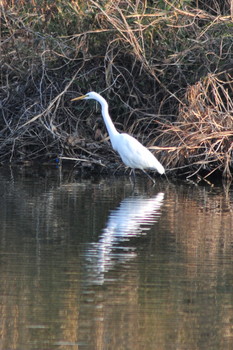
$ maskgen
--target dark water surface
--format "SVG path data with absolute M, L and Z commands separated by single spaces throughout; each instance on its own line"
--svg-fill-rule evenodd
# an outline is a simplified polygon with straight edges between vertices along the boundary
M 158 180 L 153 188 L 147 178 L 139 178 L 134 192 L 128 178 L 97 178 L 86 180 L 76 177 L 73 172 L 54 170 L 30 170 L 0 169 L 0 335 L 0 349 L 45 349 L 147 350 L 176 349 L 188 350 L 201 349 L 233 349 L 233 187 L 213 186 L 197 186 L 185 183 L 171 184 L 166 180 Z

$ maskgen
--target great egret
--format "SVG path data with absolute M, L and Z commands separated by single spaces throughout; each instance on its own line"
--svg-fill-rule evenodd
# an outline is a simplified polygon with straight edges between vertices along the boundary
M 116 129 L 110 117 L 108 109 L 108 104 L 106 100 L 99 94 L 95 92 L 90 92 L 86 94 L 72 99 L 71 101 L 86 99 L 91 99 L 95 100 L 100 103 L 101 107 L 102 114 L 106 127 L 108 131 L 111 143 L 113 148 L 120 156 L 124 164 L 132 169 L 134 175 L 135 177 L 135 169 L 140 169 L 154 182 L 154 181 L 145 171 L 145 169 L 149 169 L 156 170 L 161 174 L 165 174 L 165 169 L 152 153 L 137 140 L 133 137 L 126 133 L 119 133 Z

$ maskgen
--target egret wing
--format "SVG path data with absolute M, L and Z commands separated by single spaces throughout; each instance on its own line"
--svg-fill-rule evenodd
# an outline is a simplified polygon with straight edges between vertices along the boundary
M 138 141 L 133 137 L 127 134 L 119 134 L 118 137 L 118 143 L 116 149 L 119 154 L 121 157 L 123 162 L 128 166 L 132 168 L 145 169 L 150 169 L 148 168 L 156 169 L 160 164 L 153 154 L 145 147 Z

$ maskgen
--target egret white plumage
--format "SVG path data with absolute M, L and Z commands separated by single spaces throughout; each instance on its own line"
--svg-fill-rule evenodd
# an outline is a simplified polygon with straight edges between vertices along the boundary
M 140 142 L 130 135 L 126 133 L 119 133 L 116 129 L 113 123 L 109 114 L 108 104 L 106 100 L 99 94 L 95 92 L 90 92 L 86 94 L 72 99 L 71 101 L 81 100 L 82 99 L 91 99 L 95 100 L 100 103 L 102 115 L 108 132 L 113 149 L 119 154 L 123 162 L 126 166 L 130 167 L 135 175 L 135 169 L 141 169 L 154 183 L 154 180 L 144 170 L 147 169 L 155 170 L 161 174 L 165 174 L 165 170 L 163 166 L 149 150 L 144 146 Z

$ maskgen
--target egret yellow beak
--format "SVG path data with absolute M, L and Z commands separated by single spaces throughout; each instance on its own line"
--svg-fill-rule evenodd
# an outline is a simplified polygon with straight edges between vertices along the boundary
M 81 100 L 87 97 L 87 95 L 84 95 L 71 99 L 71 101 Z

